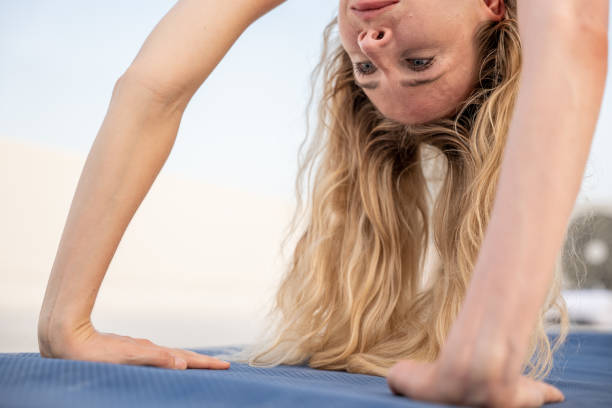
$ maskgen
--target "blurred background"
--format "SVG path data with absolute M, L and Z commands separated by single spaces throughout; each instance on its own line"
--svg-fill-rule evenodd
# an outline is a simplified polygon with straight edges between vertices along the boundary
M 250 343 L 256 337 L 285 264 L 278 247 L 292 210 L 298 148 L 305 135 L 304 114 L 309 93 L 309 74 L 318 61 L 323 29 L 335 14 L 336 2 L 328 0 L 290 1 L 251 26 L 193 98 L 186 111 L 171 156 L 130 225 L 111 264 L 94 309 L 93 322 L 99 330 L 150 339 L 166 346 L 197 347 Z M 174 0 L 111 0 L 93 3 L 69 0 L 2 2 L 0 15 L 0 352 L 37 351 L 36 328 L 39 308 L 78 177 L 108 107 L 114 83 L 126 69 L 157 22 L 175 4 Z M 581 263 L 565 260 L 567 296 L 575 323 L 604 331 L 612 327 L 612 160 L 612 92 L 608 86 L 598 127 L 575 214 L 571 238 Z

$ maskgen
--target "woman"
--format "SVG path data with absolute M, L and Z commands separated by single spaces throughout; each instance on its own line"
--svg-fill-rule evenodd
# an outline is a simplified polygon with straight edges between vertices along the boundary
M 564 399 L 559 390 L 538 380 L 550 369 L 551 348 L 542 326 L 542 314 L 553 305 L 560 307 L 554 264 L 579 187 L 599 109 L 606 72 L 608 1 L 594 0 L 585 9 L 579 0 L 545 0 L 515 4 L 514 0 L 361 1 L 341 0 L 337 19 L 342 47 L 327 50 L 322 61 L 323 87 L 316 136 L 301 172 L 317 171 L 292 263 L 277 293 L 275 337 L 250 356 L 252 364 L 291 364 L 308 360 L 310 366 L 386 375 L 393 391 L 418 399 L 467 405 L 536 406 Z M 282 0 L 235 0 L 231 2 L 180 0 L 151 34 L 131 66 L 117 82 L 109 110 L 83 170 L 50 277 L 39 321 L 39 343 L 42 356 L 179 368 L 228 369 L 229 363 L 187 351 L 165 348 L 144 340 L 97 332 L 89 319 L 96 295 L 121 236 L 171 150 L 183 112 L 193 94 L 246 27 Z M 438 196 L 430 204 L 422 165 L 422 146 L 431 145 L 444 156 L 446 167 Z M 422 268 L 430 234 L 440 258 L 440 266 L 426 277 Z

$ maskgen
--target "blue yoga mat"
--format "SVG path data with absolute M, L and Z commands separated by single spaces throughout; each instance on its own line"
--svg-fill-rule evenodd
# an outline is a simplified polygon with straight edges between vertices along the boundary
M 256 368 L 234 362 L 229 370 L 221 371 L 196 370 L 176 371 L 157 368 L 41 358 L 37 353 L 0 354 L 0 407 L 49 407 L 118 407 L 269 407 L 431 407 L 436 405 L 417 402 L 393 395 L 389 390 L 385 379 L 374 376 L 319 370 L 298 366 L 284 366 L 273 368 Z M 557 353 L 555 367 L 548 380 L 565 392 L 566 400 L 560 407 L 612 407 L 612 334 L 583 333 L 571 335 L 562 349 Z M 223 349 L 196 350 L 211 355 L 219 354 Z

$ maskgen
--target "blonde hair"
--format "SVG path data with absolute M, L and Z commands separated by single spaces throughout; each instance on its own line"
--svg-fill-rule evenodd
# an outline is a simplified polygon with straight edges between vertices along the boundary
M 277 293 L 271 317 L 271 338 L 247 352 L 251 365 L 307 364 L 311 367 L 385 376 L 390 366 L 402 359 L 432 361 L 437 358 L 464 299 L 493 204 L 504 148 L 518 88 L 521 68 L 521 46 L 516 20 L 515 0 L 507 0 L 507 17 L 501 21 L 488 24 L 479 30 L 477 36 L 481 60 L 479 83 L 454 117 L 423 125 L 405 126 L 384 118 L 354 81 L 352 63 L 342 47 L 330 45 L 336 22 L 327 26 L 322 60 L 313 77 L 323 80 L 314 138 L 301 163 L 297 184 L 298 206 L 289 235 L 299 237 L 290 263 Z M 524 364 L 532 377 L 540 378 L 548 374 L 552 365 L 552 354 L 565 338 L 567 322 L 565 307 L 560 294 L 559 273 L 532 336 L 529 358 Z M 434 147 L 444 156 L 445 170 L 437 199 L 432 203 L 422 165 L 424 145 Z M 544 312 L 553 307 L 558 309 L 564 325 L 553 347 L 544 329 Z M 441 263 L 434 271 L 431 285 L 423 287 L 425 257 L 430 241 L 434 243 Z M 305 182 L 309 193 L 306 201 L 302 195 Z

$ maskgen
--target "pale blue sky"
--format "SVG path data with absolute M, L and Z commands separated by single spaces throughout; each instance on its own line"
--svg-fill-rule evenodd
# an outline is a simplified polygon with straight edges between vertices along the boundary
M 304 110 L 309 91 L 307 78 L 318 59 L 323 27 L 333 18 L 337 2 L 333 0 L 292 0 L 254 24 L 242 37 L 194 97 L 185 113 L 175 146 L 163 171 L 183 174 L 217 184 L 291 197 L 295 175 L 297 149 L 304 136 Z M 108 0 L 97 2 L 70 0 L 5 1 L 0 8 L 0 136 L 31 141 L 84 153 L 88 152 L 106 112 L 114 82 L 128 66 L 153 27 L 173 4 L 175 0 Z M 612 95 L 608 89 L 587 172 L 585 195 L 593 201 L 612 201 Z

